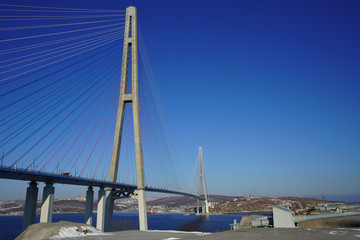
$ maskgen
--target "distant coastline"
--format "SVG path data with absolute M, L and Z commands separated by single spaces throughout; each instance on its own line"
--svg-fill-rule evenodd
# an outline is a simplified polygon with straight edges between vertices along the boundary
M 295 197 L 268 198 L 264 197 L 253 197 L 249 198 L 241 197 L 230 197 L 214 195 L 215 196 L 208 196 L 213 205 L 210 208 L 210 214 L 215 215 L 246 213 L 255 213 L 253 212 L 263 213 L 272 212 L 272 206 L 279 205 L 290 208 L 297 213 L 302 213 L 308 211 L 319 204 L 322 203 L 334 202 L 332 201 L 325 201 L 311 198 Z M 191 214 L 196 212 L 194 210 L 198 203 L 193 199 L 187 197 L 177 196 L 175 197 L 167 197 L 155 199 L 149 199 L 147 202 L 147 206 L 149 210 L 159 214 L 162 213 L 178 213 Z M 70 199 L 62 199 L 58 200 L 54 200 L 53 214 L 70 214 L 85 213 L 85 199 L 76 200 Z M 24 200 L 12 200 L 10 201 L 0 202 L 0 216 L 18 216 L 23 214 L 25 202 Z M 124 199 L 115 202 L 114 208 L 114 212 L 126 212 L 137 211 L 136 199 Z M 41 201 L 39 200 L 37 204 L 37 214 L 40 214 Z M 94 202 L 93 208 L 95 213 L 97 209 L 97 202 Z

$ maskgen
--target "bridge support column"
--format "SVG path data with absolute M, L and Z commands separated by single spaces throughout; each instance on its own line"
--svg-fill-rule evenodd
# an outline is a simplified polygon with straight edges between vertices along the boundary
M 24 212 L 23 223 L 22 230 L 24 231 L 29 226 L 35 223 L 35 219 L 37 202 L 38 190 L 37 183 L 34 181 L 32 181 L 27 189 Z
M 209 214 L 209 205 L 210 205 L 208 200 L 202 200 L 198 199 L 197 202 L 196 214 L 198 215 L 199 214 Z
M 92 187 L 90 186 L 89 185 L 86 195 L 86 201 L 85 218 L 85 223 L 89 225 L 92 225 L 93 217 L 93 202 L 94 192 Z
M 97 215 L 97 221 L 96 228 L 99 230 L 104 231 L 105 213 L 105 191 L 104 187 L 100 187 L 100 189 L 98 193 L 98 198 Z
M 55 188 L 54 188 L 52 183 L 46 183 L 46 185 L 43 190 L 43 196 L 41 210 L 40 218 L 40 222 L 45 222 L 50 223 L 52 220 L 53 209 L 54 195 Z
M 114 204 L 114 200 L 112 196 L 113 194 L 113 189 L 107 189 L 105 195 L 105 218 L 104 231 L 107 232 L 111 230 L 111 226 L 113 213 Z
M 200 214 L 200 201 L 198 198 L 197 203 L 197 209 L 196 214 Z
M 137 193 L 138 206 L 139 220 L 139 226 L 141 231 L 148 230 L 147 217 L 147 213 L 145 195 L 145 190 L 141 189 L 136 191 Z
M 105 232 L 110 230 L 110 226 L 112 218 L 113 207 L 112 190 L 110 189 L 105 190 L 102 186 L 99 191 L 98 200 L 97 217 L 97 221 L 96 228 L 100 230 Z
M 205 211 L 204 212 L 205 214 L 209 214 L 209 203 L 207 199 L 204 201 L 204 205 Z

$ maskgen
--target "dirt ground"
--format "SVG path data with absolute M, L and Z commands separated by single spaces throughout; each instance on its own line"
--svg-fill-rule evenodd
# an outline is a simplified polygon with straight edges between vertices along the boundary
M 298 222 L 298 227 L 303 228 L 360 228 L 360 216 L 353 216 L 349 217 L 334 218 L 315 220 L 311 220 L 299 223 Z

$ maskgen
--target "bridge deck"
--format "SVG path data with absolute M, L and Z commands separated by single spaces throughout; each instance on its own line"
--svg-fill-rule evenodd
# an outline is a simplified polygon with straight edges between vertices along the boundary
M 81 178 L 73 176 L 64 176 L 57 174 L 53 174 L 45 172 L 32 171 L 28 171 L 23 169 L 18 169 L 6 168 L 0 167 L 0 178 L 12 179 L 16 180 L 33 181 L 45 182 L 75 185 L 91 186 L 98 187 L 123 188 L 129 188 L 136 189 L 135 185 L 122 184 L 105 181 L 89 179 L 90 178 Z
M 45 172 L 30 171 L 23 169 L 16 169 L 10 168 L 0 167 L 0 178 L 18 180 L 29 181 L 46 182 L 63 184 L 76 185 L 88 186 L 109 188 L 120 189 L 137 189 L 136 185 L 117 183 L 107 181 L 95 180 L 87 178 L 81 178 L 73 176 L 64 176 L 57 174 L 53 174 Z M 153 188 L 145 187 L 146 191 L 162 193 L 166 193 L 180 195 L 189 196 L 195 198 L 204 199 L 196 195 L 189 193 L 182 192 L 170 190 Z

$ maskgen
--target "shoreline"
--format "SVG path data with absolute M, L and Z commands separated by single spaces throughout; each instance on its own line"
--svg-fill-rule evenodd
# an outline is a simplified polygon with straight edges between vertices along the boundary
M 269 214 L 272 212 L 270 211 L 245 211 L 241 212 L 234 212 L 228 213 L 230 212 L 222 213 L 217 212 L 215 213 L 210 213 L 206 215 L 231 215 L 248 213 L 251 214 L 251 213 L 258 214 L 265 214 L 263 215 Z M 196 215 L 195 213 L 181 212 L 159 212 L 153 214 L 177 214 L 192 215 Z M 20 212 L 17 212 L 13 214 L 0 214 L 0 217 L 15 216 L 22 216 L 23 214 L 23 212 L 19 213 Z M 85 212 L 63 212 L 59 213 L 55 212 L 53 214 L 61 215 L 62 214 L 85 214 Z M 136 210 L 134 211 L 115 211 L 112 213 L 124 213 L 137 212 Z M 36 215 L 40 215 L 40 213 L 36 213 Z M 92 212 L 95 213 L 97 213 L 97 211 Z M 150 215 L 154 215 L 152 214 L 147 214 Z

